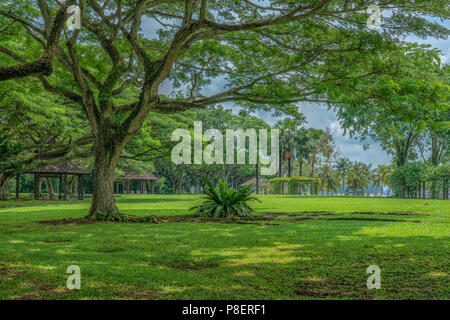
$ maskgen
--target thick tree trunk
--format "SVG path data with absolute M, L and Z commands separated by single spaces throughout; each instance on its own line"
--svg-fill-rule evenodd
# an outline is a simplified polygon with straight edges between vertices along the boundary
M 78 186 L 78 178 L 79 177 L 75 176 L 72 178 L 71 189 L 71 195 L 75 195 L 77 194 Z
M 0 174 L 0 200 L 5 200 L 9 199 L 10 195 L 9 188 L 9 184 L 10 177 L 5 175 Z
M 94 172 L 93 195 L 89 216 L 97 220 L 101 216 L 111 216 L 115 218 L 119 216 L 119 212 L 117 206 L 115 205 L 114 192 L 114 184 L 115 168 L 122 149 L 102 143 L 98 143 L 94 148 Z
M 43 178 L 39 177 L 37 179 L 37 186 L 36 186 L 37 197 L 34 199 L 39 199 L 37 198 L 41 197 L 42 191 L 42 182 Z
M 51 181 L 50 178 L 46 177 L 45 180 L 46 187 L 47 191 L 50 196 L 54 196 L 54 189 Z

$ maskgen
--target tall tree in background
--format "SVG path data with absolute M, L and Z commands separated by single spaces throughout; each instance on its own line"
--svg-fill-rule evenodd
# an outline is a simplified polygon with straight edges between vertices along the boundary
M 303 176 L 303 167 L 304 161 L 308 159 L 311 151 L 311 145 L 307 129 L 303 127 L 300 127 L 295 136 L 295 141 L 294 143 L 296 151 L 298 163 L 299 171 L 299 176 Z
M 338 152 L 334 138 L 331 133 L 330 129 L 326 127 L 326 129 L 322 134 L 317 142 L 319 150 L 325 164 L 330 165 L 332 158 L 335 157 Z
M 348 187 L 352 190 L 352 194 L 355 195 L 364 191 L 364 189 L 368 187 L 371 181 L 371 170 L 370 172 L 371 165 L 367 165 L 361 162 L 354 162 L 351 166 L 349 172 L 347 176 Z
M 311 177 L 315 178 L 315 168 L 317 164 L 317 157 L 319 153 L 323 150 L 324 146 L 324 143 L 320 144 L 319 141 L 322 137 L 322 141 L 323 143 L 325 139 L 323 139 L 324 135 L 324 131 L 320 129 L 309 128 L 309 139 L 311 146 L 310 158 L 311 172 Z
M 380 187 L 380 192 L 383 197 L 383 193 L 384 187 L 388 185 L 390 175 L 392 174 L 393 170 L 392 171 L 392 166 L 385 164 L 380 164 L 382 165 L 378 165 L 373 174 L 375 185 L 376 187 Z M 388 191 L 388 195 L 389 197 L 389 193 Z
M 114 171 L 121 153 L 129 141 L 138 134 L 150 111 L 168 113 L 206 106 L 227 101 L 241 101 L 246 109 L 258 108 L 296 114 L 294 103 L 301 101 L 315 101 L 330 102 L 343 101 L 342 96 L 354 96 L 355 83 L 373 81 L 383 74 L 395 75 L 398 64 L 396 49 L 399 44 L 395 37 L 400 34 L 445 37 L 449 31 L 436 23 L 429 22 L 415 14 L 448 18 L 450 10 L 444 1 L 392 0 L 374 2 L 383 10 L 395 11 L 394 15 L 382 19 L 386 32 L 379 33 L 366 29 L 367 9 L 374 1 L 314 0 L 297 3 L 287 0 L 276 1 L 266 6 L 247 1 L 222 0 L 146 1 L 108 1 L 84 0 L 78 2 L 82 15 L 82 28 L 73 32 L 65 31 L 56 48 L 57 67 L 51 77 L 39 76 L 45 89 L 68 98 L 83 106 L 90 123 L 95 140 L 93 149 L 95 176 L 90 216 L 96 218 L 98 213 L 118 216 L 113 194 Z M 53 22 L 52 15 L 60 9 L 59 1 L 37 1 L 37 5 L 6 1 L 0 4 L 0 14 L 22 25 L 29 33 L 28 41 L 39 41 L 45 46 L 47 34 L 41 27 L 41 20 L 46 27 Z M 227 85 L 223 91 L 207 96 L 201 89 L 217 77 L 223 78 Z M 6 54 L 20 62 L 32 60 L 31 56 L 21 57 L 19 47 L 13 45 Z M 161 94 L 161 85 L 167 81 L 178 91 L 170 97 Z M 141 31 L 144 24 L 161 25 L 155 36 Z M 373 95 L 371 91 L 362 90 L 366 97 Z M 42 14 L 36 17 L 36 10 Z
M 341 190 L 341 194 L 345 194 L 345 182 L 351 166 L 351 163 L 349 159 L 345 157 L 342 157 L 337 160 L 335 165 L 336 171 L 337 171 L 342 183 L 341 184 L 342 188 Z
M 300 115 L 295 118 L 286 118 L 282 120 L 277 122 L 276 126 L 280 131 L 280 139 L 279 143 L 280 147 L 280 156 L 282 156 L 282 160 L 287 160 L 288 170 L 288 177 L 291 177 L 292 172 L 291 167 L 292 161 L 294 158 L 294 147 L 295 149 L 297 135 L 300 128 L 305 122 L 305 116 Z M 280 175 L 281 173 L 281 161 L 280 163 Z
M 324 165 L 319 168 L 318 177 L 321 179 L 322 191 L 324 188 L 328 196 L 330 192 L 336 193 L 335 192 L 339 190 L 340 186 L 340 183 L 338 175 L 331 165 L 330 165 L 326 163 Z

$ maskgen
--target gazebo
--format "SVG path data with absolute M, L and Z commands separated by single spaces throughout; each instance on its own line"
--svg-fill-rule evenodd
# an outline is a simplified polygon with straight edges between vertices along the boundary
M 259 191 L 264 191 L 264 188 L 268 188 L 271 185 L 261 180 L 259 180 L 259 186 L 258 184 Z M 252 184 L 256 186 L 256 178 L 253 178 L 241 184 L 240 186 L 247 186 L 251 184 Z
M 146 190 L 146 186 L 149 181 L 151 184 L 150 192 L 154 195 L 155 187 L 154 182 L 160 179 L 149 172 L 146 172 L 141 174 L 131 169 L 124 169 L 124 175 L 119 177 L 118 181 L 115 181 L 115 193 L 118 194 L 119 192 L 119 185 L 121 180 L 124 184 L 124 193 L 130 194 L 130 185 L 131 181 L 140 181 L 140 194 L 144 194 Z
M 60 182 L 60 186 L 67 183 L 67 175 L 73 175 L 77 176 L 78 180 L 78 200 L 83 200 L 83 175 L 88 175 L 92 173 L 81 166 L 71 161 L 68 161 L 55 164 L 43 166 L 31 171 L 24 173 L 30 173 L 35 175 L 34 184 L 34 199 L 38 199 L 40 196 L 40 188 L 39 184 L 42 178 L 59 178 Z M 18 197 L 18 193 L 19 175 L 16 175 L 16 197 Z M 64 198 L 66 198 L 66 188 L 64 188 Z

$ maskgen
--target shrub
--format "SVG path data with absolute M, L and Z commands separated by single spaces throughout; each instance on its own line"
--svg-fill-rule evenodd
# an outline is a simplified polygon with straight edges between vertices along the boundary
M 252 195 L 252 192 L 255 186 L 251 185 L 240 188 L 238 191 L 235 191 L 220 179 L 216 190 L 207 178 L 205 178 L 206 184 L 204 202 L 189 209 L 192 210 L 196 210 L 194 213 L 211 217 L 219 218 L 239 216 L 246 216 L 251 214 L 254 210 L 246 203 L 249 201 L 261 201 Z

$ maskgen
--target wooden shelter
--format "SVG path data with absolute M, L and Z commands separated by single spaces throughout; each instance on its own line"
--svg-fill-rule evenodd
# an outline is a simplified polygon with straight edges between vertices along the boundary
M 146 172 L 141 174 L 131 169 L 125 169 L 123 176 L 119 177 L 118 181 L 115 181 L 115 193 L 118 194 L 119 192 L 119 185 L 122 180 L 124 193 L 130 194 L 130 183 L 133 181 L 140 181 L 140 194 L 144 194 L 146 190 L 146 186 L 149 182 L 151 183 L 150 192 L 152 194 L 154 194 L 155 186 L 154 182 L 160 179 L 149 172 Z
M 91 172 L 82 167 L 82 166 L 70 161 L 65 162 L 43 166 L 31 171 L 25 173 L 29 173 L 34 174 L 35 178 L 34 189 L 34 199 L 38 199 L 40 196 L 40 188 L 39 184 L 42 178 L 59 178 L 60 184 L 60 190 L 63 183 L 67 184 L 67 175 L 72 175 L 77 176 L 78 180 L 78 200 L 83 200 L 83 190 L 84 186 L 83 181 L 83 175 L 89 175 Z M 19 183 L 19 174 L 16 177 L 16 197 L 18 197 Z M 66 188 L 63 189 L 64 197 L 66 197 Z
M 270 186 L 271 185 L 259 179 L 258 187 L 258 191 L 262 191 L 266 188 L 269 188 Z M 255 185 L 256 187 L 256 178 L 253 178 L 241 184 L 240 186 L 247 186 L 251 184 Z

